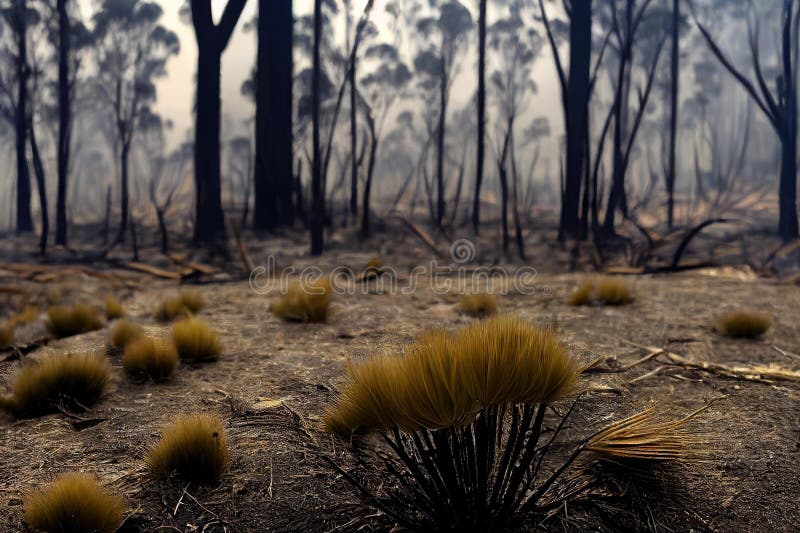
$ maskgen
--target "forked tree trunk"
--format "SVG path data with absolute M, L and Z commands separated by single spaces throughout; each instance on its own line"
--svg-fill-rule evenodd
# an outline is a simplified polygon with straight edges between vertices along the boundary
M 210 44 L 206 45 L 200 44 L 199 48 L 195 146 L 194 162 L 195 166 L 196 204 L 194 241 L 201 243 L 212 243 L 224 240 L 225 235 L 224 218 L 221 201 L 220 132 L 220 101 L 221 51 Z

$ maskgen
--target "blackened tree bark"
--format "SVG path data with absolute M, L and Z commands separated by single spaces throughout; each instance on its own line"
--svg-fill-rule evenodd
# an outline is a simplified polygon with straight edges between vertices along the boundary
M 220 124 L 221 103 L 220 98 L 221 54 L 225 50 L 247 0 L 229 0 L 217 25 L 213 20 L 210 0 L 191 0 L 192 20 L 198 46 L 198 55 L 194 166 L 196 193 L 194 242 L 206 244 L 220 243 L 225 237 L 224 218 L 221 201 Z
M 362 224 L 361 231 L 362 237 L 368 237 L 371 231 L 370 224 L 370 198 L 377 153 L 379 142 L 379 138 L 376 132 L 376 128 L 375 121 L 371 114 L 367 114 L 367 119 L 370 135 L 370 149 L 366 180 L 363 193 L 362 210 Z
M 356 78 L 357 57 L 355 53 L 351 57 L 351 63 L 348 75 L 348 83 L 350 87 L 350 143 L 351 173 L 350 196 L 349 211 L 354 220 L 356 219 L 358 206 L 358 173 L 359 167 L 357 153 L 357 118 L 356 95 L 357 91 Z M 347 27 L 348 41 L 352 32 L 352 14 L 350 10 L 350 3 L 348 2 L 344 5 L 347 10 Z M 348 49 L 352 45 L 348 42 Z
M 321 255 L 324 249 L 324 192 L 322 188 L 322 165 L 320 149 L 320 86 L 321 74 L 320 51 L 322 27 L 322 0 L 314 0 L 313 26 L 314 26 L 312 69 L 312 148 L 313 152 L 312 159 L 311 209 L 309 215 L 309 221 L 311 236 L 311 255 Z
M 293 21 L 292 0 L 259 0 L 256 102 L 256 140 L 254 228 L 259 229 L 270 229 L 293 224 L 295 215 L 293 202 L 292 103 L 293 59 L 292 55 Z
M 570 50 L 569 77 L 567 81 L 566 104 L 567 156 L 565 181 L 559 232 L 561 236 L 577 237 L 580 231 L 579 206 L 583 167 L 585 135 L 590 87 L 592 0 L 577 0 L 572 3 L 572 10 L 570 18 Z
M 447 102 L 449 77 L 447 74 L 446 59 L 443 53 L 440 62 L 441 68 L 439 94 L 439 114 L 437 132 L 437 151 L 436 168 L 437 190 L 436 215 L 436 223 L 441 228 L 445 211 L 444 168 L 444 153 L 445 147 L 446 125 Z
M 72 113 L 71 106 L 69 70 L 70 38 L 70 23 L 67 8 L 67 0 L 57 0 L 59 33 L 58 64 L 58 85 L 59 119 L 57 156 L 58 184 L 56 203 L 56 245 L 66 245 L 68 240 L 67 233 L 66 201 L 68 181 L 69 161 L 71 141 L 71 119 Z
M 776 80 L 776 95 L 773 94 L 765 80 L 760 60 L 758 26 L 755 29 L 748 23 L 749 44 L 758 88 L 734 66 L 721 50 L 704 26 L 695 18 L 699 29 L 711 51 L 725 68 L 745 90 L 769 120 L 781 143 L 781 166 L 779 184 L 779 236 L 786 242 L 798 238 L 797 191 L 797 146 L 798 130 L 797 89 L 798 50 L 797 45 L 800 29 L 800 11 L 797 0 L 784 0 L 781 15 L 782 26 L 779 65 L 780 70 Z
M 18 52 L 16 68 L 17 72 L 17 101 L 15 119 L 17 182 L 16 207 L 16 233 L 28 233 L 33 231 L 31 212 L 31 188 L 29 172 L 26 154 L 27 135 L 27 84 L 28 76 L 27 53 L 27 0 L 18 0 L 15 4 L 15 10 L 13 15 L 15 36 L 17 42 Z
M 483 180 L 485 137 L 485 118 L 486 96 L 485 78 L 486 56 L 486 20 L 487 0 L 479 0 L 479 18 L 478 22 L 479 36 L 478 77 L 477 110 L 477 156 L 475 189 L 472 216 L 473 229 L 477 235 L 479 231 L 480 217 L 480 192 Z
M 45 255 L 49 232 L 49 217 L 46 188 L 46 182 L 43 163 L 42 162 L 36 139 L 33 118 L 31 117 L 29 125 L 29 138 L 33 162 L 34 171 L 36 179 L 39 199 L 40 203 L 41 219 L 42 224 L 39 243 L 40 254 Z
M 676 178 L 676 152 L 679 90 L 679 64 L 680 60 L 679 53 L 680 23 L 680 0 L 673 0 L 671 48 L 670 120 L 670 139 L 666 185 L 668 197 L 667 211 L 668 227 L 671 231 L 674 224 L 674 190 Z

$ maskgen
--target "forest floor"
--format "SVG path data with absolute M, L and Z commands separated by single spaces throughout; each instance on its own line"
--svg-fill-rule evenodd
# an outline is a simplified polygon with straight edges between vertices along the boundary
M 0 419 L 0 531 L 23 531 L 22 493 L 70 469 L 91 472 L 123 494 L 129 509 L 124 531 L 364 531 L 393 529 L 389 519 L 365 505 L 355 490 L 320 457 L 328 453 L 347 469 L 355 465 L 344 443 L 321 431 L 321 419 L 342 381 L 348 357 L 362 357 L 381 350 L 398 350 L 425 328 L 440 326 L 452 330 L 473 320 L 459 315 L 457 290 L 431 286 L 429 274 L 414 276 L 412 268 L 431 264 L 431 252 L 412 238 L 351 248 L 335 241 L 321 259 L 307 257 L 302 236 L 290 236 L 249 247 L 255 267 L 275 256 L 277 268 L 317 265 L 324 271 L 346 264 L 358 272 L 376 255 L 396 271 L 398 288 L 417 281 L 414 291 L 398 291 L 357 282 L 355 294 L 335 296 L 329 321 L 324 324 L 286 323 L 268 313 L 268 305 L 279 297 L 279 288 L 255 291 L 245 276 L 222 273 L 191 280 L 209 304 L 200 314 L 214 325 L 226 348 L 218 363 L 180 366 L 172 380 L 162 384 L 129 382 L 121 372 L 119 356 L 111 354 L 115 376 L 108 394 L 79 420 L 59 414 L 28 420 Z M 635 293 L 635 303 L 621 307 L 574 307 L 567 304 L 571 291 L 592 274 L 564 273 L 555 256 L 567 261 L 570 253 L 533 244 L 529 251 L 537 276 L 499 296 L 500 311 L 556 328 L 569 350 L 584 363 L 600 361 L 583 379 L 593 391 L 578 403 L 567 438 L 589 434 L 596 428 L 651 405 L 676 417 L 713 402 L 694 423 L 707 436 L 712 453 L 702 462 L 678 465 L 659 473 L 659 488 L 637 491 L 627 484 L 625 497 L 611 497 L 611 490 L 560 509 L 543 527 L 550 530 L 783 531 L 800 529 L 800 382 L 774 378 L 752 369 L 759 365 L 800 371 L 799 286 L 754 272 L 751 267 L 726 265 L 670 274 L 626 276 Z M 44 310 L 49 302 L 101 301 L 108 292 L 119 296 L 131 318 L 155 332 L 165 328 L 150 317 L 159 299 L 178 290 L 180 283 L 115 265 L 51 266 L 32 271 L 13 264 L 0 264 L 0 315 L 32 304 Z M 229 469 L 216 484 L 207 487 L 149 480 L 142 463 L 146 452 L 176 413 L 215 412 L 225 420 L 231 459 Z M 771 314 L 775 326 L 759 341 L 731 340 L 718 336 L 710 325 L 721 312 L 741 305 Z M 20 357 L 0 353 L 0 392 L 25 360 L 49 354 L 106 349 L 107 329 L 48 343 Z M 42 316 L 17 330 L 17 342 L 23 344 L 45 336 Z M 659 350 L 680 356 L 692 364 L 677 365 L 661 353 L 622 372 L 623 367 Z M 477 252 L 476 261 L 490 265 L 498 262 Z M 439 276 L 439 282 L 461 274 Z

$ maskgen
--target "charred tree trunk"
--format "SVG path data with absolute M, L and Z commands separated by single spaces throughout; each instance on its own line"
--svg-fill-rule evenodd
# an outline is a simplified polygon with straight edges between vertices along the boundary
M 797 197 L 797 124 L 796 111 L 790 119 L 785 136 L 781 140 L 781 165 L 779 189 L 779 234 L 785 242 L 795 239 L 798 235 Z
M 352 54 L 348 78 L 350 89 L 350 146 L 351 168 L 350 198 L 349 211 L 354 221 L 357 217 L 358 195 L 358 174 L 357 139 L 356 76 L 356 54 Z M 351 16 L 348 12 L 348 23 Z M 365 198 L 368 196 L 365 191 Z
M 587 111 L 590 89 L 592 0 L 577 0 L 572 3 L 572 10 L 570 18 L 570 49 L 569 78 L 567 82 L 566 126 L 567 134 L 566 174 L 559 232 L 562 237 L 574 237 L 579 235 L 580 228 L 579 219 L 579 205 L 583 166 L 585 135 L 588 115 Z
M 44 168 L 39 151 L 34 128 L 33 121 L 31 118 L 29 133 L 29 137 L 33 161 L 34 172 L 36 179 L 39 198 L 42 224 L 39 244 L 40 252 L 44 256 L 46 250 L 49 232 L 49 217 Z
M 70 34 L 70 23 L 67 11 L 67 0 L 57 0 L 59 36 L 58 63 L 58 102 L 59 116 L 57 158 L 58 182 L 56 205 L 56 245 L 67 245 L 67 229 L 66 202 L 71 141 L 72 117 L 69 74 Z
M 680 60 L 679 53 L 680 21 L 680 0 L 673 0 L 671 64 L 670 109 L 670 140 L 668 161 L 667 184 L 666 182 L 668 196 L 667 209 L 668 229 L 672 229 L 674 225 L 674 191 L 676 176 L 676 152 L 679 90 L 679 64 Z
M 292 199 L 294 184 L 293 176 L 292 129 L 292 104 L 293 61 L 292 54 L 293 24 L 292 0 L 259 0 L 259 14 L 258 23 L 256 139 L 254 228 L 259 229 L 271 229 L 277 226 L 289 226 L 293 224 L 295 215 Z
M 17 100 L 15 120 L 17 181 L 16 202 L 16 233 L 29 233 L 33 231 L 31 212 L 31 188 L 29 172 L 26 154 L 27 134 L 27 81 L 28 77 L 27 54 L 27 23 L 26 19 L 27 11 L 27 0 L 17 0 L 13 17 L 18 50 L 16 69 L 17 73 Z
M 311 210 L 309 214 L 309 220 L 311 236 L 311 255 L 322 255 L 324 247 L 324 216 L 325 212 L 324 199 L 324 192 L 322 188 L 322 165 L 320 149 L 320 86 L 321 76 L 320 49 L 322 33 L 322 0 L 314 0 L 313 26 L 314 26 L 312 70 L 312 142 L 313 156 L 312 163 Z
M 130 145 L 127 141 L 123 143 L 120 155 L 121 189 L 121 211 L 120 228 L 116 242 L 124 243 L 128 227 L 129 213 L 129 159 Z
M 436 168 L 437 190 L 436 215 L 436 225 L 441 228 L 445 211 L 444 170 L 445 131 L 446 123 L 447 91 L 447 81 L 446 68 L 444 55 L 443 53 L 440 62 L 441 67 L 440 78 L 439 96 L 440 112 L 438 121 L 437 136 L 437 151 Z
M 479 32 L 478 81 L 477 106 L 477 147 L 476 178 L 472 217 L 473 230 L 477 234 L 479 233 L 480 215 L 480 193 L 483 179 L 485 139 L 485 121 L 486 93 L 485 80 L 486 58 L 486 22 L 487 0 L 479 0 L 479 18 L 478 22 Z
M 363 194 L 362 211 L 362 227 L 361 229 L 362 237 L 368 237 L 370 234 L 370 198 L 373 180 L 374 170 L 378 148 L 379 140 L 376 134 L 374 121 L 372 117 L 368 117 L 368 122 L 369 126 L 371 143 L 367 171 L 367 175 Z
M 198 46 L 198 55 L 194 162 L 195 184 L 196 188 L 194 242 L 202 244 L 221 244 L 225 238 L 224 217 L 221 200 L 220 127 L 220 97 L 221 55 L 228 43 L 247 0 L 229 0 L 218 24 L 213 23 L 210 0 L 191 0 L 192 19 Z
M 166 223 L 164 210 L 156 206 L 156 211 L 159 230 L 160 236 L 160 250 L 162 254 L 167 254 L 169 246 L 168 239 L 168 235 Z

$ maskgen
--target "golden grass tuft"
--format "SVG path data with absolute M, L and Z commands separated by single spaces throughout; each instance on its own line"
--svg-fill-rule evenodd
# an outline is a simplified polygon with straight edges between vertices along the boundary
M 0 348 L 4 348 L 12 346 L 14 342 L 14 324 L 10 321 L 4 323 L 0 323 Z
M 673 460 L 686 460 L 698 458 L 708 451 L 707 441 L 703 436 L 688 429 L 685 424 L 704 410 L 700 409 L 681 419 L 662 422 L 657 421 L 655 417 L 655 409 L 653 407 L 611 424 L 590 438 L 585 449 L 603 458 L 619 461 L 624 460 L 662 461 Z
M 103 322 L 97 309 L 87 304 L 77 304 L 71 307 L 57 306 L 49 308 L 47 312 L 48 317 L 46 321 L 46 326 L 49 332 L 54 336 L 58 338 L 62 338 L 97 330 L 103 328 Z
M 104 301 L 106 318 L 110 320 L 122 318 L 125 315 L 125 311 L 122 305 L 116 297 L 112 295 L 107 295 Z
M 39 310 L 36 306 L 28 305 L 20 312 L 16 314 L 12 317 L 11 322 L 15 325 L 23 325 L 31 323 L 39 317 Z
M 739 309 L 727 313 L 717 318 L 714 325 L 717 332 L 727 337 L 736 338 L 758 338 L 769 330 L 772 325 L 772 320 L 770 316 L 766 314 L 745 309 Z
M 50 355 L 33 364 L 24 366 L 18 372 L 12 382 L 12 393 L 0 401 L 0 407 L 11 412 L 17 418 L 40 415 L 57 410 L 61 406 L 73 409 L 84 409 L 94 404 L 101 397 L 110 378 L 110 366 L 106 358 L 98 354 L 79 354 L 75 355 Z
M 326 322 L 329 310 L 331 288 L 329 280 L 325 277 L 313 283 L 294 282 L 289 286 L 286 294 L 282 296 L 280 300 L 270 305 L 269 310 L 275 315 L 288 321 L 309 322 Z
M 126 319 L 119 319 L 112 327 L 109 334 L 109 344 L 118 350 L 124 350 L 128 344 L 144 335 L 144 331 L 142 327 Z
M 208 414 L 196 414 L 187 416 L 178 416 L 164 432 L 160 441 L 148 454 L 145 461 L 149 470 L 154 477 L 163 479 L 175 474 L 184 479 L 192 481 L 211 481 L 217 479 L 226 468 L 228 460 L 225 432 L 220 417 Z
M 151 379 L 155 381 L 163 380 L 169 377 L 177 366 L 178 358 L 178 353 L 173 343 L 165 340 L 142 336 L 125 345 L 122 361 L 123 369 L 127 374 L 136 379 Z
M 468 422 L 483 408 L 506 404 L 549 402 L 571 391 L 577 378 L 577 364 L 551 330 L 536 328 L 514 317 L 498 317 L 475 323 L 451 335 L 441 330 L 435 330 L 423 335 L 406 349 L 404 356 L 380 355 L 360 364 L 348 364 L 349 380 L 342 390 L 337 405 L 325 415 L 325 427 L 329 431 L 345 435 L 355 431 L 368 431 L 398 427 L 409 432 L 420 428 L 437 429 Z
M 490 316 L 494 316 L 497 312 L 497 301 L 493 294 L 486 293 L 479 293 L 475 294 L 461 296 L 459 307 L 460 312 L 466 315 L 474 317 L 482 318 Z
M 62 475 L 43 489 L 37 489 L 26 496 L 24 503 L 25 520 L 31 528 L 48 533 L 68 533 L 75 532 L 112 533 L 118 529 L 122 523 L 125 506 L 122 497 L 107 492 L 90 474 L 71 472 Z
M 573 292 L 570 298 L 570 304 L 577 306 L 597 304 L 598 305 L 608 305 L 615 306 L 630 304 L 634 299 L 632 291 L 629 285 L 621 279 L 615 277 L 605 276 L 584 283 Z
M 168 322 L 180 317 L 184 317 L 196 314 L 206 306 L 205 302 L 201 294 L 196 291 L 185 290 L 174 296 L 162 300 L 156 309 L 153 314 L 154 318 L 163 322 Z
M 207 322 L 199 318 L 193 317 L 176 322 L 172 328 L 172 339 L 181 359 L 200 361 L 211 361 L 216 360 L 222 351 L 222 345 L 217 334 Z

